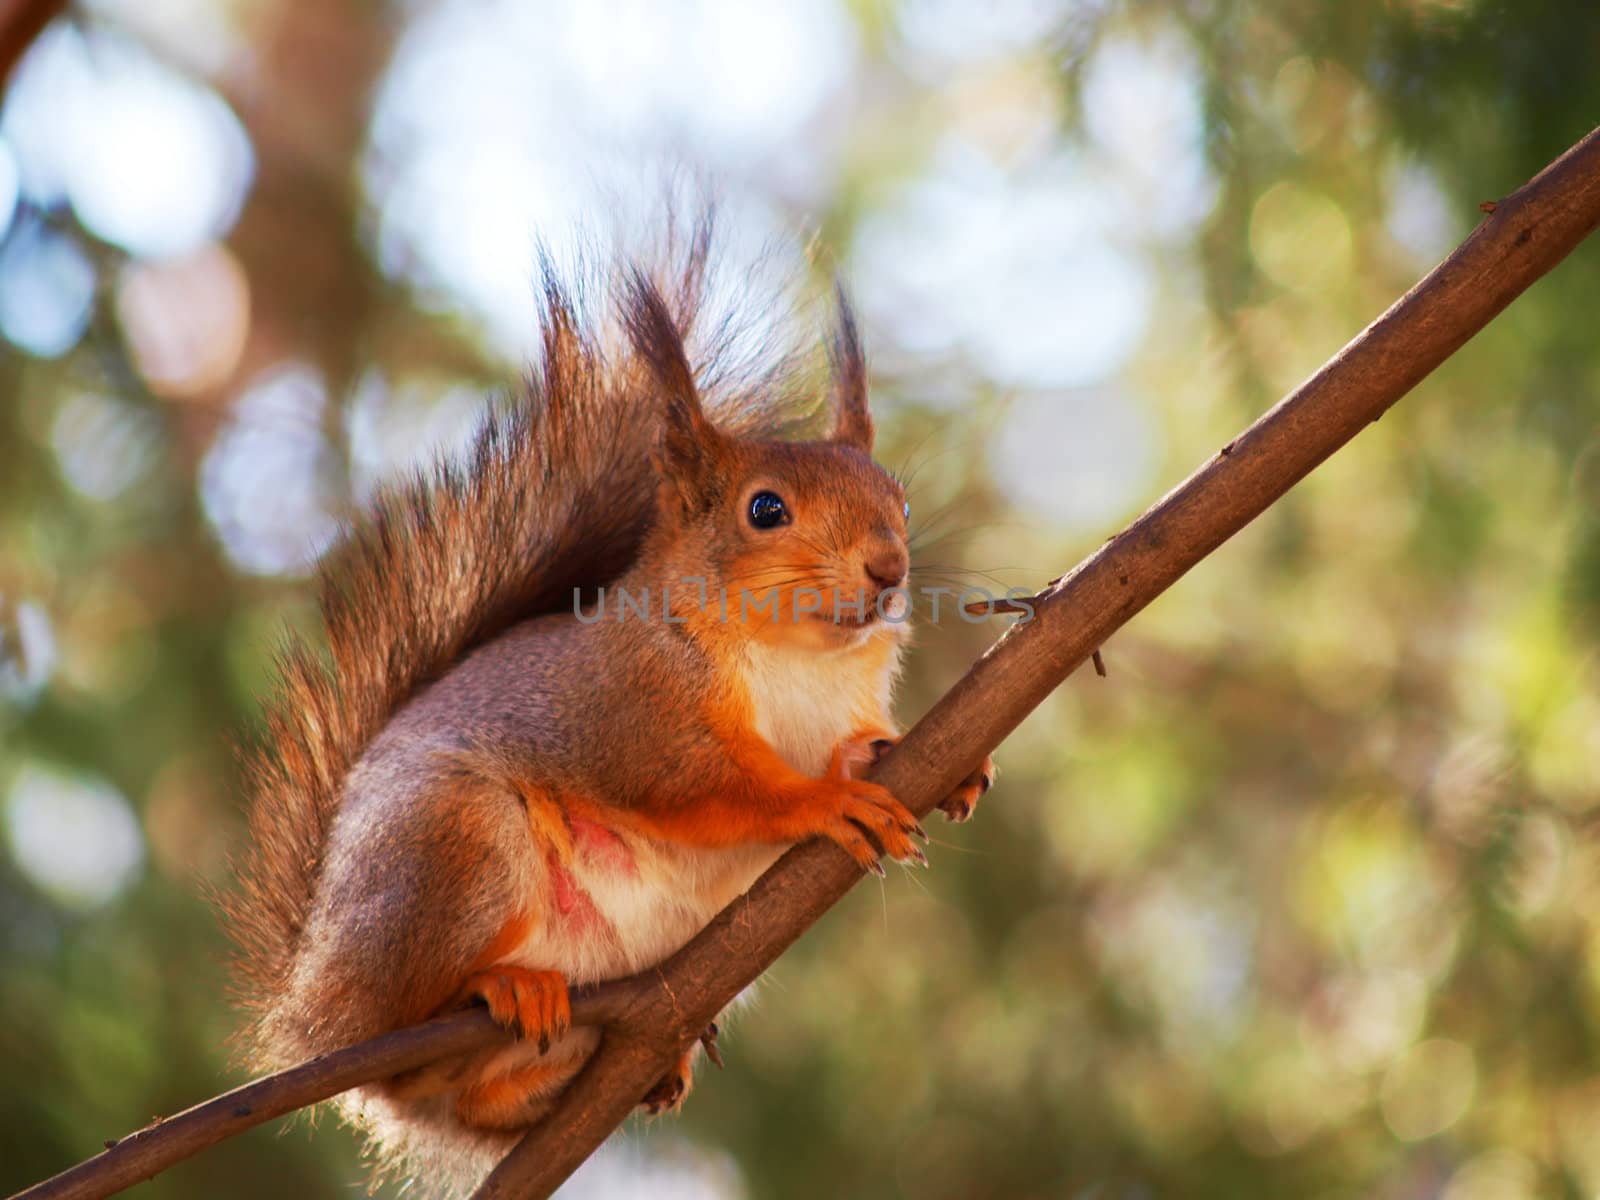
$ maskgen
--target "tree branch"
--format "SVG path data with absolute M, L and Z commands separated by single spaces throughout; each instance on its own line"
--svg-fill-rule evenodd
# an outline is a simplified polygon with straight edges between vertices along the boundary
M 1042 700 L 1130 618 L 1399 399 L 1600 225 L 1600 130 L 1596 130 L 1496 208 L 1455 252 L 1308 380 L 1127 528 L 1036 600 L 1034 620 L 1014 625 L 881 762 L 873 775 L 919 815 L 926 815 Z M 854 862 L 828 842 L 798 845 L 676 955 L 651 972 L 586 991 L 574 999 L 574 1020 L 606 1027 L 600 1049 L 552 1115 L 525 1137 L 476 1193 L 480 1200 L 547 1196 L 607 1137 L 712 1019 L 862 877 Z M 450 1016 L 339 1051 L 236 1090 L 132 1135 L 97 1157 L 22 1193 L 13 1200 L 90 1200 L 112 1194 L 227 1136 L 342 1091 L 505 1037 L 479 1010 Z
M 508 1034 L 479 1006 L 383 1035 L 321 1056 L 240 1087 L 168 1118 L 163 1118 L 107 1146 L 105 1151 L 13 1196 L 10 1200 L 98 1200 L 141 1182 L 208 1147 L 268 1121 L 322 1101 L 349 1089 L 508 1039 Z M 583 989 L 573 995 L 572 1014 L 574 1024 L 605 1025 L 622 1012 L 642 989 L 653 987 L 655 980 L 635 978 Z
M 1397 401 L 1600 225 L 1600 133 L 1597 129 L 1497 207 L 1459 248 L 1323 367 L 1146 513 L 1048 590 L 1036 604 L 1035 620 L 1014 625 L 888 754 L 873 775 L 919 816 L 927 813 L 1111 634 Z M 859 867 L 831 843 L 811 842 L 794 848 L 741 899 L 659 969 L 659 985 L 609 1030 L 596 1056 L 573 1084 L 559 1109 L 526 1135 L 476 1193 L 476 1200 L 527 1200 L 548 1195 L 592 1153 L 708 1022 L 862 877 Z

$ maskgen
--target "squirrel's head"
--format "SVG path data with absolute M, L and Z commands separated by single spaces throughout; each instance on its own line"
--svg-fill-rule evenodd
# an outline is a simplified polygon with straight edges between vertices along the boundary
M 649 365 L 662 395 L 662 431 L 655 458 L 659 481 L 657 542 L 676 598 L 692 599 L 705 620 L 768 643 L 833 650 L 904 637 L 909 627 L 907 500 L 900 482 L 872 460 L 873 425 L 868 408 L 864 364 L 853 320 L 841 297 L 839 328 L 833 347 L 833 378 L 829 432 L 823 440 L 803 442 L 737 438 L 716 430 L 703 411 L 679 333 L 663 300 L 647 281 L 636 279 L 628 317 L 634 346 Z M 696 578 L 705 580 L 705 603 L 697 594 Z

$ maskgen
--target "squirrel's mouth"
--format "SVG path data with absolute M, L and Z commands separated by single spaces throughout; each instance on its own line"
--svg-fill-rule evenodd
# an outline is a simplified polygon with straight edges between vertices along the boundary
M 831 613 L 819 612 L 813 614 L 816 619 L 848 630 L 864 630 L 884 622 L 902 622 L 909 614 L 909 601 L 903 591 L 896 589 L 886 589 L 870 599 L 857 604 L 840 604 L 836 602 Z
M 869 608 L 862 614 L 838 612 L 832 615 L 824 614 L 818 614 L 819 619 L 838 626 L 849 629 L 865 629 L 877 623 L 879 618 L 875 610 Z

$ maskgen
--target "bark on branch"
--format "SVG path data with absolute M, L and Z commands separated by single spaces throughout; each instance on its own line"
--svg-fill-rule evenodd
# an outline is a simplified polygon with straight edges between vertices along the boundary
M 905 737 L 873 774 L 919 815 L 925 815 L 1042 700 L 1131 617 L 1379 416 L 1600 225 L 1600 130 L 1595 131 L 1495 208 L 1458 249 L 1315 374 L 1126 529 L 1044 593 L 1030 622 L 1013 626 Z M 549 1195 L 604 1140 L 712 1019 L 862 877 L 852 860 L 829 843 L 799 845 L 677 954 L 652 972 L 598 990 L 579 1004 L 585 1019 L 606 1026 L 599 1051 L 552 1115 L 524 1138 L 477 1192 L 479 1200 L 522 1200 Z M 253 1123 L 497 1036 L 482 1013 L 466 1013 L 376 1039 L 249 1086 L 132 1137 L 97 1158 L 20 1195 L 28 1200 L 101 1197 Z
M 108 1145 L 105 1151 L 13 1196 L 10 1200 L 86 1200 L 109 1196 L 143 1181 L 206 1148 L 266 1122 L 330 1098 L 346 1090 L 505 1040 L 508 1034 L 479 1006 L 349 1046 L 252 1082 L 149 1125 Z M 622 1012 L 637 990 L 654 985 L 653 979 L 619 981 L 584 990 L 573 996 L 572 1013 L 574 1024 L 605 1025 Z

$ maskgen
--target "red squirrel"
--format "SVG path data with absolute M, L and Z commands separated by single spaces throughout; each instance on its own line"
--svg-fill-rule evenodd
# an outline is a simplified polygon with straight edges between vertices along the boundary
M 787 358 L 763 371 L 733 370 L 712 355 L 692 363 L 686 346 L 716 343 L 721 328 L 701 329 L 710 233 L 704 224 L 675 267 L 615 272 L 606 314 L 544 267 L 542 352 L 522 401 L 488 423 L 465 467 L 445 465 L 382 498 L 320 571 L 326 651 L 291 645 L 260 749 L 251 758 L 250 840 L 228 916 L 238 946 L 252 1066 L 269 1070 L 478 1001 L 518 1040 L 358 1091 L 341 1108 L 368 1135 L 374 1159 L 430 1196 L 467 1188 L 554 1103 L 597 1045 L 597 1030 L 570 1026 L 568 988 L 648 969 L 682 946 L 796 841 L 825 837 L 880 874 L 879 854 L 921 862 L 915 818 L 884 788 L 854 776 L 897 733 L 889 703 L 904 643 L 909 511 L 900 482 L 874 462 L 863 353 L 848 305 L 839 297 L 825 437 L 804 442 L 780 437 L 818 398 Z M 691 1082 L 688 1057 L 642 1101 L 654 1111 L 677 1106 Z M 964 820 L 993 774 L 987 762 L 941 806 Z

